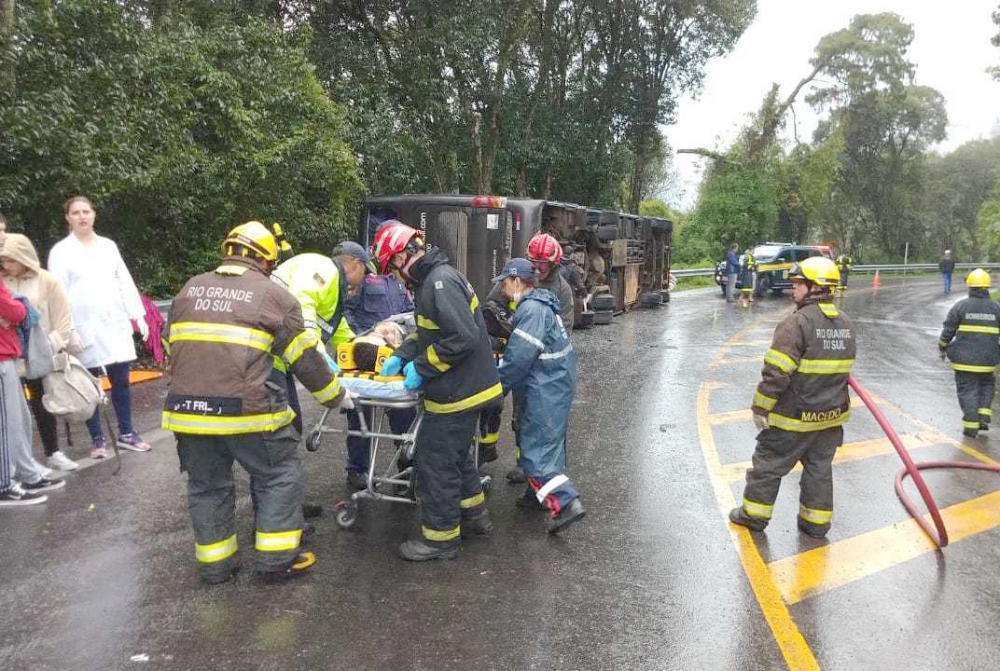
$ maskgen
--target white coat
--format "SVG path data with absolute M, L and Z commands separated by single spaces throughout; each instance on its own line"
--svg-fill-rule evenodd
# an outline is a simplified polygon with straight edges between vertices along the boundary
M 144 311 L 140 295 L 115 243 L 107 238 L 98 235 L 94 245 L 86 246 L 72 233 L 52 247 L 48 260 L 48 270 L 58 279 L 65 289 L 69 299 L 76 331 L 83 344 L 83 349 L 78 358 L 88 368 L 133 361 L 137 358 L 132 336 L 133 328 L 129 319 L 143 319 Z

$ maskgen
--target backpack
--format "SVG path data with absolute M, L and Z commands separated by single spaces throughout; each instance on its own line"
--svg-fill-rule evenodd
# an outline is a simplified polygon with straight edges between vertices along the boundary
M 54 370 L 42 379 L 44 392 L 42 400 L 44 406 L 51 414 L 77 421 L 85 421 L 93 415 L 99 404 L 103 402 L 105 395 L 98 380 L 73 356 L 65 352 L 54 355 Z

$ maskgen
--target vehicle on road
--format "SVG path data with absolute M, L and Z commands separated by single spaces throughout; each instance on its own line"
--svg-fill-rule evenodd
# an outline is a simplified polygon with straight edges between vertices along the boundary
M 582 267 L 589 268 L 591 257 L 600 256 L 604 276 L 594 283 L 595 294 L 611 294 L 614 312 L 624 312 L 637 304 L 650 305 L 668 301 L 672 224 L 669 220 L 604 210 L 590 209 L 584 206 L 553 201 L 492 196 L 438 195 L 374 195 L 365 202 L 359 222 L 361 244 L 369 245 L 378 227 L 387 219 L 398 219 L 423 231 L 427 242 L 443 249 L 459 271 L 465 274 L 479 295 L 486 296 L 492 287 L 492 280 L 510 257 L 526 256 L 528 241 L 537 233 L 548 233 L 564 244 L 571 244 L 584 255 Z
M 816 256 L 832 257 L 830 248 L 824 245 L 801 245 L 779 242 L 767 242 L 754 248 L 753 253 L 757 268 L 757 281 L 754 293 L 759 298 L 769 291 L 778 296 L 786 289 L 790 289 L 792 285 L 787 273 L 794 263 Z M 715 281 L 725 295 L 725 273 L 726 261 L 721 261 L 715 269 Z M 743 285 L 738 281 L 736 287 L 740 289 Z

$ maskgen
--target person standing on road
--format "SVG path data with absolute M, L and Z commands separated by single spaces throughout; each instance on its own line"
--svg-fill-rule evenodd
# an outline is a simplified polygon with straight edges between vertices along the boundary
M 835 292 L 836 296 L 845 294 L 848 283 L 849 274 L 854 265 L 854 261 L 852 257 L 846 254 L 842 254 L 837 257 L 836 261 L 840 275 L 840 280 Z
M 372 269 L 359 284 L 356 292 L 346 301 L 345 316 L 354 332 L 363 333 L 370 331 L 375 325 L 391 316 L 413 311 L 414 307 L 405 287 L 396 277 L 390 274 L 379 274 L 377 266 L 368 252 L 355 243 L 348 243 L 365 253 Z M 371 441 L 357 436 L 348 435 L 346 439 L 347 453 L 346 469 L 348 486 L 356 491 L 367 488 Z M 393 433 L 399 434 L 408 430 L 415 417 L 416 409 L 387 409 L 385 413 Z M 359 411 L 347 412 L 348 429 L 358 431 L 361 427 Z M 373 427 L 374 408 L 366 408 L 365 415 L 367 426 Z
M 115 242 L 95 233 L 96 214 L 90 200 L 80 195 L 65 201 L 64 212 L 71 233 L 53 247 L 48 258 L 48 269 L 60 282 L 66 291 L 71 306 L 74 325 L 84 347 L 77 358 L 96 375 L 105 370 L 111 385 L 111 397 L 119 425 L 118 447 L 135 452 L 148 452 L 150 447 L 133 428 L 129 377 L 130 363 L 136 359 L 132 319 L 144 341 L 150 334 L 141 297 Z M 92 439 L 91 458 L 100 459 L 106 456 L 107 440 L 102 430 L 99 407 L 86 423 Z
M 11 292 L 24 296 L 39 313 L 41 325 L 47 335 L 53 354 L 66 350 L 75 356 L 80 352 L 80 342 L 74 331 L 70 304 L 60 282 L 49 272 L 41 268 L 35 248 L 26 236 L 18 234 L 9 234 L 0 252 L 0 263 L 3 269 L 3 281 Z M 57 418 L 46 410 L 43 401 L 44 389 L 41 379 L 23 380 L 30 394 L 30 407 L 37 423 L 48 467 L 68 472 L 78 468 L 78 464 L 65 455 L 59 448 Z
M 968 297 L 955 304 L 948 313 L 939 339 L 939 352 L 942 360 L 947 356 L 955 373 L 956 386 L 959 404 L 963 413 L 963 435 L 975 438 L 979 431 L 987 431 L 992 417 L 992 405 L 995 388 L 995 371 L 1000 362 L 1000 305 L 990 297 L 989 290 L 991 278 L 984 269 L 974 269 L 966 278 L 966 283 L 969 288 Z
M 740 303 L 741 307 L 749 307 L 754 301 L 754 295 L 756 267 L 756 263 L 751 249 L 747 248 L 740 259 Z
M 765 356 L 762 376 L 751 407 L 754 424 L 760 430 L 752 459 L 753 467 L 747 471 L 742 505 L 730 511 L 729 520 L 755 531 L 763 531 L 769 523 L 782 478 L 800 461 L 803 467 L 800 485 L 799 530 L 813 537 L 822 538 L 829 532 L 833 511 L 832 459 L 843 441 L 843 427 L 849 417 L 848 377 L 856 355 L 855 331 L 851 322 L 831 301 L 831 292 L 840 281 L 836 263 L 824 257 L 811 257 L 794 266 L 788 273 L 794 284 L 793 296 L 797 309 L 776 327 L 771 347 Z
M 31 445 L 32 435 L 30 414 L 16 369 L 15 361 L 22 355 L 22 348 L 16 328 L 28 318 L 28 310 L 24 303 L 12 297 L 5 284 L 0 283 L 0 419 L 0 503 L 0 507 L 24 506 L 45 503 L 48 497 L 42 492 L 65 487 L 65 480 L 51 479 L 41 473 L 31 457 Z M 15 481 L 15 469 L 22 482 Z M 25 474 L 35 476 L 30 480 L 26 479 Z
M 416 437 L 416 494 L 420 504 L 421 540 L 407 540 L 398 549 L 403 558 L 412 561 L 456 558 L 461 537 L 471 534 L 484 535 L 492 531 L 481 482 L 471 451 L 482 407 L 502 402 L 502 390 L 479 301 L 469 281 L 450 264 L 441 249 L 427 249 L 419 231 L 392 219 L 377 232 L 372 249 L 383 273 L 394 267 L 414 289 L 417 332 L 407 338 L 382 367 L 382 376 L 404 374 L 406 388 L 423 390 L 425 413 Z
M 224 260 L 217 269 L 191 278 L 174 299 L 170 310 L 167 340 L 171 355 L 169 385 L 162 418 L 162 427 L 175 433 L 181 466 L 188 474 L 188 498 L 195 538 L 195 553 L 204 583 L 226 582 L 238 569 L 233 460 L 249 471 L 256 505 L 255 571 L 267 578 L 281 579 L 300 575 L 317 561 L 312 553 L 299 551 L 302 532 L 303 472 L 297 450 L 300 434 L 291 426 L 295 411 L 288 407 L 284 375 L 274 369 L 272 359 L 279 356 L 319 403 L 329 407 L 353 408 L 352 397 L 343 388 L 318 347 L 320 341 L 313 330 L 305 326 L 299 301 L 269 276 L 279 257 L 279 242 L 263 224 L 253 221 L 233 228 L 223 243 Z
M 726 256 L 726 303 L 734 303 L 737 279 L 740 269 L 740 265 L 738 255 L 738 243 L 734 242 L 730 247 Z
M 572 335 L 574 314 L 573 289 L 558 270 L 564 252 L 558 242 L 552 235 L 542 233 L 536 235 L 529 241 L 527 249 L 527 258 L 536 267 L 538 287 L 548 290 L 556 299 L 560 320 L 568 335 Z M 523 399 L 519 393 L 514 393 L 512 405 L 512 428 L 515 438 L 515 456 L 518 461 L 506 475 L 506 479 L 512 483 L 525 483 L 526 479 L 523 468 L 520 464 L 520 423 L 523 410 Z M 490 292 L 486 302 L 499 302 L 507 300 L 498 284 Z M 499 427 L 499 419 L 484 418 L 486 425 Z M 502 411 L 502 407 L 488 411 L 499 415 Z M 489 436 L 498 436 L 498 432 L 491 432 Z M 496 454 L 495 440 L 493 454 Z M 515 309 L 512 304 L 509 309 Z
M 955 267 L 955 263 L 950 249 L 946 249 L 942 258 L 939 262 L 939 269 L 942 278 L 944 293 L 947 295 L 951 293 L 952 275 Z
M 554 535 L 585 516 L 585 511 L 573 484 L 565 474 L 567 427 L 577 379 L 574 351 L 568 336 L 559 319 L 555 297 L 548 290 L 536 288 L 537 274 L 531 263 L 525 259 L 514 258 L 508 261 L 500 275 L 493 280 L 517 307 L 511 322 L 513 329 L 504 353 L 504 363 L 498 371 L 504 391 L 515 390 L 524 398 L 521 422 L 521 463 L 527 478 L 528 488 L 518 502 L 519 507 L 547 508 L 552 516 L 547 531 Z
M 333 357 L 327 354 L 327 345 L 334 347 L 355 337 L 345 316 L 346 299 L 351 289 L 361 283 L 366 273 L 375 268 L 371 255 L 357 243 L 345 242 L 335 247 L 330 257 L 314 253 L 298 254 L 281 263 L 271 275 L 271 279 L 290 292 L 300 303 L 305 328 L 313 333 L 318 351 L 325 355 L 333 372 L 340 372 Z M 274 364 L 279 371 L 286 374 L 289 404 L 296 415 L 293 425 L 300 434 L 303 430 L 302 413 L 294 381 L 284 361 L 276 357 Z

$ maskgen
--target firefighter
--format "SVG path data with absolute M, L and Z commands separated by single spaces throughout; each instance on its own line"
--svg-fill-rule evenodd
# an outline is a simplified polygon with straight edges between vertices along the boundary
M 321 404 L 331 407 L 353 408 L 352 398 L 341 386 L 317 347 L 316 333 L 304 326 L 301 307 L 294 297 L 268 277 L 279 257 L 279 243 L 263 224 L 253 221 L 233 228 L 223 243 L 224 262 L 214 270 L 191 278 L 172 302 L 166 339 L 171 355 L 169 388 L 162 417 L 162 427 L 175 433 L 181 466 L 188 474 L 188 496 L 202 581 L 209 583 L 225 582 L 239 569 L 234 511 L 235 493 L 232 465 L 235 459 L 251 474 L 251 486 L 257 503 L 255 571 L 269 578 L 285 578 L 300 575 L 317 561 L 312 553 L 299 551 L 302 526 L 303 473 L 297 453 L 299 434 L 291 425 L 295 414 L 288 406 L 284 378 L 274 370 L 272 358 L 279 356 Z
M 741 307 L 747 307 L 754 302 L 753 290 L 754 292 L 756 263 L 751 249 L 747 248 L 741 259 L 740 286 L 740 303 Z
M 557 300 L 548 290 L 537 288 L 537 271 L 527 259 L 514 258 L 508 261 L 500 275 L 494 279 L 507 297 L 518 306 L 511 322 L 513 329 L 504 354 L 504 365 L 498 370 L 504 391 L 517 390 L 524 398 L 524 412 L 521 418 L 521 461 L 527 478 L 528 488 L 519 502 L 520 507 L 546 507 L 552 516 L 547 531 L 554 535 L 585 516 L 585 511 L 573 484 L 565 474 L 567 426 L 577 381 L 574 352 L 567 333 L 559 320 Z
M 835 292 L 836 295 L 843 295 L 846 291 L 850 272 L 854 265 L 854 261 L 852 257 L 846 254 L 842 254 L 837 257 L 836 262 L 840 275 L 840 280 Z
M 994 372 L 1000 361 L 1000 306 L 990 296 L 991 277 L 984 269 L 974 269 L 966 278 L 966 284 L 969 288 L 968 297 L 955 304 L 948 313 L 939 341 L 939 350 L 942 360 L 947 356 L 955 373 L 958 398 L 963 414 L 963 434 L 970 437 L 976 437 L 979 431 L 987 431 L 991 420 L 995 383 Z
M 442 250 L 425 247 L 421 232 L 392 219 L 377 232 L 372 249 L 383 273 L 393 267 L 413 288 L 417 329 L 383 365 L 382 375 L 404 374 L 406 388 L 423 390 L 425 414 L 416 437 L 416 493 L 419 501 L 422 539 L 405 541 L 398 550 L 404 559 L 415 561 L 456 558 L 461 535 L 488 534 L 492 529 L 479 476 L 471 453 L 481 408 L 502 402 L 502 391 L 478 298 L 468 280 L 451 265 Z
M 288 290 L 300 303 L 305 327 L 314 333 L 317 350 L 328 357 L 328 363 L 335 372 L 340 372 L 332 357 L 326 354 L 327 345 L 332 347 L 355 338 L 345 315 L 345 300 L 351 290 L 359 285 L 367 273 L 377 271 L 372 255 L 356 242 L 347 241 L 335 246 L 330 257 L 314 253 L 298 254 L 281 263 L 271 275 L 272 280 Z M 288 376 L 287 392 L 290 406 L 296 413 L 294 425 L 299 432 L 303 431 L 300 406 L 295 385 L 288 372 L 288 367 L 279 357 L 273 362 L 277 369 Z
M 793 296 L 797 309 L 776 327 L 771 347 L 765 356 L 762 377 L 754 396 L 751 410 L 755 426 L 760 430 L 752 460 L 753 467 L 747 471 L 742 505 L 729 513 L 730 521 L 760 532 L 768 525 L 782 477 L 801 461 L 803 468 L 800 484 L 799 530 L 813 537 L 824 538 L 830 527 L 833 511 L 832 460 L 843 439 L 843 427 L 850 415 L 847 380 L 856 354 L 855 332 L 852 323 L 831 301 L 831 292 L 838 284 L 839 272 L 835 263 L 824 257 L 812 257 L 793 267 L 788 273 L 794 284 Z

